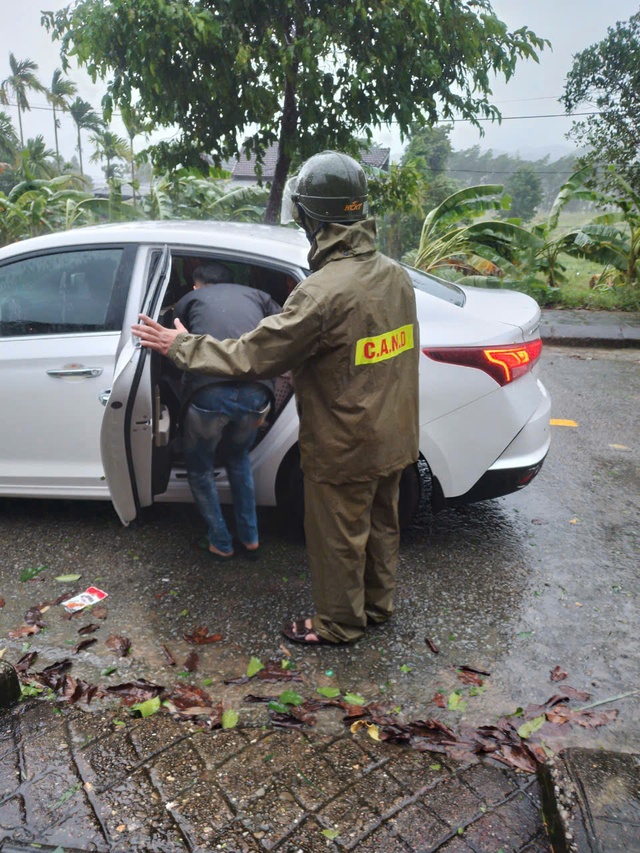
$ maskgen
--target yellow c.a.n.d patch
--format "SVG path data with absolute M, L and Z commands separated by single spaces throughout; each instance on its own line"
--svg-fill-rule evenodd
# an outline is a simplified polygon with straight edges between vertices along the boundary
M 359 339 L 356 344 L 355 365 L 371 364 L 392 358 L 407 350 L 413 349 L 414 345 L 413 332 L 413 325 L 409 324 L 377 336 Z

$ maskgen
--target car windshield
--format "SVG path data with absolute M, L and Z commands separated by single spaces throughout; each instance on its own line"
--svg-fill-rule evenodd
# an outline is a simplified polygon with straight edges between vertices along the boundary
M 455 305 L 459 307 L 463 307 L 465 303 L 465 293 L 459 287 L 452 283 L 425 273 L 414 268 L 403 264 L 403 266 L 406 270 L 411 278 L 414 286 L 424 292 Z

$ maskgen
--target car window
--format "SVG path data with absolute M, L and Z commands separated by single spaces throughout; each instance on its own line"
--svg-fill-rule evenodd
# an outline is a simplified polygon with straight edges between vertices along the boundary
M 193 288 L 193 272 L 198 266 L 217 261 L 224 264 L 230 272 L 229 283 L 242 284 L 265 292 L 281 305 L 285 302 L 291 291 L 299 281 L 288 272 L 260 264 L 252 263 L 227 257 L 218 257 L 211 255 L 200 255 L 193 252 L 183 254 L 177 250 L 172 250 L 172 267 L 171 276 L 164 301 L 164 307 L 172 305 Z
M 409 266 L 403 265 L 411 278 L 415 287 L 435 297 L 443 300 L 460 307 L 464 306 L 465 302 L 465 294 L 459 287 L 452 283 L 425 273 Z
M 38 254 L 6 262 L 0 266 L 0 337 L 121 330 L 130 275 L 131 258 L 135 248 L 109 247 L 58 251 Z

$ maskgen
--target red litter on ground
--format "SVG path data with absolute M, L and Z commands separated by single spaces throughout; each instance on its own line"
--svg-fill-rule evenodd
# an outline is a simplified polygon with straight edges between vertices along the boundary
M 68 612 L 76 612 L 83 609 L 88 606 L 94 605 L 108 596 L 107 593 L 95 587 L 90 587 L 83 592 L 61 603 Z

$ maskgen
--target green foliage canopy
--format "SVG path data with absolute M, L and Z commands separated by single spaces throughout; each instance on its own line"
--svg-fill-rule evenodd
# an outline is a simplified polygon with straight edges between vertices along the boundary
M 562 103 L 567 110 L 571 111 L 582 105 L 595 106 L 598 113 L 576 121 L 569 134 L 580 143 L 593 149 L 587 158 L 592 162 L 615 166 L 618 173 L 631 183 L 636 191 L 640 190 L 640 163 L 637 158 L 640 147 L 640 11 L 625 22 L 620 22 L 608 29 L 606 38 L 576 55 L 572 69 L 567 76 Z
M 273 222 L 279 213 L 283 185 L 293 156 L 304 158 L 328 146 L 353 151 L 357 134 L 371 138 L 372 128 L 394 120 L 405 135 L 414 120 L 431 123 L 456 115 L 477 123 L 479 118 L 499 118 L 499 111 L 490 101 L 492 73 L 511 77 L 519 58 L 536 58 L 547 42 L 525 27 L 512 31 L 495 15 L 489 0 L 382 0 L 376 3 L 360 0 L 118 0 L 81 0 L 61 11 L 44 13 L 43 22 L 60 42 L 64 61 L 73 58 L 95 78 L 109 79 L 104 105 L 107 121 L 115 105 L 126 115 L 134 106 L 154 127 L 178 126 L 178 139 L 156 144 L 154 156 L 165 167 L 199 165 L 201 153 L 211 153 L 216 163 L 239 152 L 239 135 L 245 134 L 243 148 L 260 156 L 271 143 L 279 142 L 278 160 L 266 217 Z
M 532 165 L 524 164 L 508 177 L 504 184 L 505 192 L 512 197 L 512 201 L 509 216 L 518 218 L 526 222 L 533 218 L 543 198 L 541 182 Z

